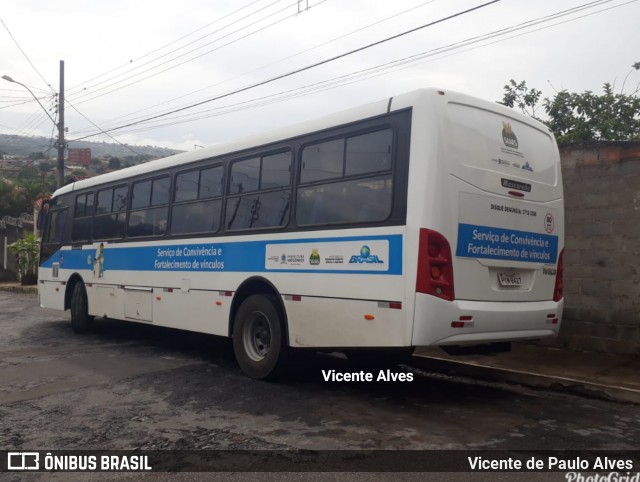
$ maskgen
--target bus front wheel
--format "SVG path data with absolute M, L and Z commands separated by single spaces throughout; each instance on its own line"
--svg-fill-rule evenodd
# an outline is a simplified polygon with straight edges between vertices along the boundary
M 233 333 L 233 340 L 234 352 L 238 363 L 243 372 L 248 376 L 255 379 L 266 379 L 273 378 L 279 373 L 285 362 L 287 350 L 283 326 L 284 319 L 277 306 L 275 297 L 267 295 L 252 295 L 242 302 L 236 314 Z
M 88 314 L 88 302 L 85 284 L 80 281 L 74 285 L 70 304 L 71 318 L 71 325 L 75 333 L 86 333 L 92 330 L 94 317 Z

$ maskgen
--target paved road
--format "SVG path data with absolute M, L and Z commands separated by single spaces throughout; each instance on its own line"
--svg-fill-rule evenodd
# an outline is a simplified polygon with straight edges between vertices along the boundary
M 295 449 L 500 449 L 504 450 L 581 449 L 637 449 L 640 445 L 640 406 L 620 404 L 554 392 L 540 391 L 435 374 L 412 368 L 393 370 L 397 372 L 413 371 L 413 382 L 377 383 L 331 383 L 323 381 L 322 370 L 351 371 L 356 369 L 345 360 L 329 356 L 307 355 L 296 358 L 296 371 L 279 383 L 256 382 L 243 376 L 234 361 L 230 342 L 213 337 L 115 321 L 99 320 L 96 333 L 80 336 L 72 333 L 66 314 L 38 308 L 36 296 L 0 292 L 0 448 L 13 449 Z

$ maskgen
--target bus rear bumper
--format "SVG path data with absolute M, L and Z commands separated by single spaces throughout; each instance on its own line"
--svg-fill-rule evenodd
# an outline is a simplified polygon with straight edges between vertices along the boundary
M 458 300 L 451 302 L 417 292 L 412 341 L 412 346 L 449 345 L 469 345 L 548 338 L 557 336 L 561 325 L 563 302 L 546 301 L 524 302 L 493 302 Z

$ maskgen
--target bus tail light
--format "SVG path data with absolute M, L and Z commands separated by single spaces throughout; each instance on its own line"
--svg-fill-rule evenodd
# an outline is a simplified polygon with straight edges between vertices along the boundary
M 416 287 L 417 292 L 428 294 L 450 301 L 454 301 L 454 287 L 452 259 L 450 246 L 446 238 L 436 231 L 421 228 L 419 238 L 418 263 L 418 269 Z
M 563 261 L 564 253 L 564 247 L 559 254 L 554 290 L 553 297 L 553 301 L 558 302 L 563 298 L 564 288 L 563 279 L 564 265 Z

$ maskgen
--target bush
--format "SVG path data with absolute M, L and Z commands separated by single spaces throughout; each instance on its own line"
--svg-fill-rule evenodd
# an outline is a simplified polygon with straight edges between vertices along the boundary
M 39 254 L 39 243 L 34 234 L 30 233 L 24 238 L 17 241 L 8 246 L 11 251 L 16 254 L 18 261 L 18 280 L 24 285 L 37 283 L 37 273 Z

